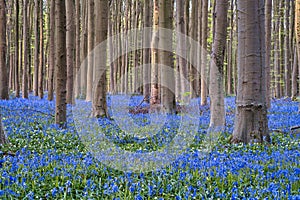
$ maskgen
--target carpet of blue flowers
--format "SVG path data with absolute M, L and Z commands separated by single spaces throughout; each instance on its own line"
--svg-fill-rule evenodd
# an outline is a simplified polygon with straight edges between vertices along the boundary
M 221 137 L 211 153 L 200 157 L 201 141 L 208 127 L 209 119 L 209 109 L 203 108 L 201 121 L 198 133 L 190 149 L 170 165 L 156 171 L 145 173 L 136 173 L 117 171 L 102 164 L 94 158 L 77 136 L 70 107 L 68 109 L 68 128 L 64 130 L 54 125 L 54 112 L 55 104 L 46 100 L 40 100 L 31 96 L 29 100 L 15 99 L 8 101 L 0 101 L 0 109 L 5 130 L 9 140 L 9 144 L 1 147 L 0 164 L 0 199 L 179 199 L 300 199 L 300 140 L 298 132 L 290 133 L 290 126 L 300 125 L 300 114 L 298 114 L 298 103 L 285 99 L 273 101 L 269 114 L 269 126 L 271 130 L 282 130 L 271 133 L 271 145 L 232 145 L 228 143 L 229 133 Z M 137 142 L 131 137 L 112 137 L 116 134 L 120 133 L 110 120 L 105 119 L 98 121 L 104 125 L 110 124 L 110 128 L 107 128 L 107 136 L 112 138 L 115 143 L 125 149 L 134 151 L 139 150 L 152 151 L 163 147 L 161 143 L 163 134 L 159 134 L 149 141 Z M 234 98 L 230 97 L 226 99 L 227 122 L 226 132 L 231 133 L 233 129 L 234 113 Z M 147 123 L 147 114 L 139 114 L 130 116 L 141 126 Z M 143 97 L 135 96 L 132 100 L 132 105 L 137 105 Z M 76 104 L 87 104 L 83 100 Z M 175 129 L 177 123 L 170 123 Z

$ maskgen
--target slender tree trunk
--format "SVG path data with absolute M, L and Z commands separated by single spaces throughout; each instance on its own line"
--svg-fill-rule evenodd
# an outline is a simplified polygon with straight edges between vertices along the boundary
M 80 91 L 80 64 L 81 66 L 80 57 L 80 42 L 81 44 L 80 37 L 80 32 L 81 26 L 80 21 L 81 23 L 80 16 L 80 6 L 81 6 L 80 2 L 81 2 L 80 0 L 76 0 L 75 2 L 76 16 L 75 18 L 76 20 L 75 36 L 76 40 L 75 53 L 75 74 L 74 72 L 75 78 L 75 84 L 74 82 L 75 88 L 74 95 L 74 99 L 79 97 Z
M 19 0 L 16 0 L 15 3 L 15 13 L 16 17 L 15 26 L 15 35 L 16 33 L 15 42 L 15 84 L 16 96 L 17 98 L 20 97 L 20 85 L 19 80 L 20 82 L 19 75 L 19 41 Z
M 23 7 L 23 51 L 24 51 L 23 55 L 24 59 L 23 60 L 24 64 L 23 69 L 23 73 L 22 92 L 22 97 L 24 98 L 28 98 L 28 79 L 29 75 L 28 50 L 28 36 L 28 18 L 27 14 L 28 4 L 28 0 L 24 0 Z
M 285 56 L 284 62 L 285 70 L 285 95 L 289 97 L 291 97 L 291 71 L 290 52 L 290 37 L 289 39 L 290 33 L 289 35 L 290 30 L 287 28 L 285 28 L 284 47 L 285 45 L 284 54 L 284 58 Z M 290 21 L 290 1 L 286 1 L 285 10 L 285 27 L 289 27 Z
M 6 62 L 6 55 L 7 51 L 6 38 L 6 5 L 5 0 L 0 0 L 0 72 L 1 70 L 0 77 L 0 99 L 7 99 L 9 98 L 8 89 L 7 67 Z M 0 122 L 1 124 L 1 120 Z
M 66 79 L 67 73 L 66 64 L 66 13 L 65 0 L 61 0 L 59 1 L 55 1 L 55 37 L 56 41 L 55 48 L 55 57 L 56 57 L 55 61 L 56 93 L 56 102 L 55 121 L 59 126 L 64 127 L 66 126 Z
M 151 106 L 155 104 L 159 104 L 159 99 L 160 94 L 159 93 L 158 70 L 158 37 L 159 31 L 158 33 L 159 19 L 159 6 L 158 1 L 160 0 L 154 0 L 153 11 L 153 31 L 151 47 L 152 47 L 151 60 L 152 58 L 151 65 L 152 65 L 151 70 L 151 97 L 150 102 Z
M 92 101 L 93 77 L 94 62 L 94 58 L 93 54 L 89 54 L 93 51 L 94 47 L 94 40 L 95 32 L 94 21 L 95 17 L 94 12 L 94 0 L 88 0 L 88 51 L 89 55 L 87 59 L 88 59 L 87 78 L 87 88 L 86 101 Z
M 149 48 L 145 48 L 143 51 L 143 94 L 145 97 L 147 102 L 149 102 L 150 94 L 150 85 L 151 87 L 150 80 L 151 76 L 150 78 L 151 69 L 149 63 L 150 65 L 150 53 L 151 53 Z M 151 26 L 150 21 L 150 17 L 151 13 L 149 8 L 150 6 L 150 0 L 145 0 L 144 3 L 144 27 L 145 29 L 150 27 Z M 143 41 L 145 46 L 150 46 L 150 38 L 151 36 L 149 32 L 148 31 L 144 31 L 144 39 Z
M 34 55 L 34 70 L 33 85 L 34 95 L 37 96 L 38 96 L 38 87 L 39 69 L 39 56 L 40 50 L 39 52 L 40 43 L 39 38 L 40 40 L 39 34 L 40 36 L 40 28 L 39 23 L 40 13 L 39 15 L 40 8 L 39 3 L 40 5 L 40 0 L 35 0 L 34 15 L 35 18 L 34 23 L 34 29 L 35 41 L 34 50 L 35 48 Z
M 96 77 L 100 77 L 99 81 L 97 80 L 95 89 L 95 93 L 93 96 L 93 113 L 94 117 L 108 117 L 106 98 L 107 89 L 106 70 L 107 51 L 106 48 L 97 48 L 96 53 L 95 59 L 96 73 Z M 108 11 L 109 7 L 108 4 L 108 0 L 95 0 L 95 5 L 96 21 L 95 40 L 96 46 L 101 43 L 107 40 L 108 30 Z
M 174 91 L 175 93 L 175 79 L 173 67 L 173 52 L 167 51 L 172 49 L 172 36 L 166 31 L 159 31 L 159 59 L 159 68 L 161 72 L 161 95 L 163 111 L 167 113 L 175 113 L 176 111 L 175 96 Z M 159 0 L 159 27 L 166 29 L 172 29 L 172 17 L 173 19 L 172 12 L 172 0 Z M 163 49 L 168 49 L 166 50 L 161 50 Z M 162 66 L 168 66 L 167 67 Z
M 67 18 L 66 16 L 67 24 L 67 33 L 66 37 L 67 43 L 66 49 L 67 47 L 67 103 L 72 105 L 75 101 L 73 93 L 74 85 L 73 77 L 74 73 L 74 60 L 75 41 L 75 13 L 76 13 L 75 9 L 75 5 L 73 0 L 66 0 L 66 6 Z
M 44 22 L 43 15 L 43 1 L 41 1 L 40 4 L 40 13 L 39 11 L 40 17 L 39 16 L 40 20 L 39 18 L 40 33 L 39 38 L 40 36 L 39 42 L 40 42 L 39 46 L 40 44 L 39 51 L 40 49 L 39 56 L 39 66 L 38 73 L 39 71 L 38 82 L 38 94 L 41 100 L 44 96 L 44 40 L 43 33 L 44 29 L 43 28 L 44 25 L 43 20 Z
M 50 0 L 50 30 L 49 45 L 50 43 L 49 50 L 49 67 L 48 86 L 48 100 L 51 101 L 53 100 L 54 96 L 54 78 L 55 60 L 55 27 L 56 29 L 55 22 L 55 0 Z
M 271 97 L 270 95 L 270 91 L 271 83 L 270 85 L 271 77 L 271 41 L 272 33 L 271 35 L 272 29 L 272 0 L 266 0 L 265 5 L 265 11 L 266 21 L 265 19 L 266 27 L 266 57 L 265 61 L 266 71 L 266 99 L 267 107 L 269 108 L 271 105 L 270 101 Z
M 208 1 L 206 0 L 202 0 L 202 33 L 201 31 L 202 37 L 202 48 L 203 50 L 201 52 L 201 105 L 206 105 L 207 103 L 207 51 L 207 41 L 208 33 L 207 35 L 208 29 Z
M 295 5 L 295 27 L 296 41 L 296 45 L 297 51 L 296 49 L 297 54 L 296 56 L 298 60 L 297 60 L 299 72 L 299 76 L 298 78 L 300 79 L 300 66 L 299 68 L 300 62 L 300 0 L 296 0 Z M 300 89 L 300 81 L 299 82 L 299 91 Z M 299 111 L 300 109 L 300 104 L 299 106 Z
M 292 77 L 292 99 L 295 99 L 298 93 L 297 90 L 297 83 L 298 71 L 298 67 L 297 52 L 296 46 L 295 45 L 294 52 L 293 68 Z
M 209 83 L 210 91 L 211 106 L 210 108 L 211 112 L 210 119 L 210 126 L 213 130 L 217 130 L 219 131 L 224 130 L 225 126 L 225 115 L 224 92 L 224 84 L 223 79 L 225 48 L 226 48 L 227 30 L 227 22 L 228 0 L 217 0 L 216 5 L 214 19 L 215 28 L 215 32 L 212 50 L 212 57 L 210 65 L 210 85 Z
M 237 1 L 238 19 L 238 69 L 238 87 L 236 104 L 236 114 L 232 142 L 237 143 L 237 142 L 250 143 L 258 142 L 262 143 L 265 140 L 269 140 L 268 122 L 267 115 L 265 77 L 265 28 L 264 1 L 250 0 L 245 1 Z
M 87 52 L 87 25 L 88 21 L 87 10 L 88 10 L 87 5 L 87 0 L 83 0 L 82 3 L 83 3 L 82 8 L 82 23 L 83 25 L 81 35 L 82 33 L 81 38 L 82 36 L 81 42 L 80 59 L 82 64 L 81 64 L 82 66 L 80 70 L 81 80 L 80 82 L 81 86 L 80 85 L 81 90 L 80 94 L 81 98 L 85 98 L 86 97 L 87 81 L 87 63 L 84 63 L 82 62 L 86 62 Z

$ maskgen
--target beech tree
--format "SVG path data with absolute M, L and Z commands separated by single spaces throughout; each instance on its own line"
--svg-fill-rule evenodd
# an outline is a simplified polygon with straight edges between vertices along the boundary
M 210 122 L 210 128 L 219 128 L 223 129 L 225 126 L 225 114 L 224 91 L 224 84 L 223 80 L 224 66 L 224 60 L 226 44 L 227 32 L 227 22 L 228 0 L 216 0 L 216 7 L 214 16 L 215 32 L 212 50 L 212 56 L 210 66 L 210 82 L 209 87 L 211 102 L 211 106 L 210 111 L 211 109 Z
M 265 6 L 263 0 L 250 0 L 246 1 L 237 1 L 238 19 L 238 56 L 237 60 L 238 68 L 238 83 L 236 103 L 236 112 L 232 142 L 236 143 L 241 142 L 246 143 L 263 142 L 265 137 L 269 136 L 266 99 L 265 74 L 265 19 L 264 10 Z
M 8 78 L 7 74 L 6 55 L 7 51 L 6 38 L 6 7 L 5 0 L 1 0 L 0 3 L 0 99 L 7 99 L 9 98 L 8 89 Z
M 56 87 L 56 101 L 55 118 L 56 124 L 64 128 L 66 121 L 66 82 L 67 70 L 66 65 L 67 67 L 66 58 L 66 13 L 65 0 L 61 0 L 59 1 L 55 1 L 55 37 L 56 41 L 55 50 L 55 65 Z

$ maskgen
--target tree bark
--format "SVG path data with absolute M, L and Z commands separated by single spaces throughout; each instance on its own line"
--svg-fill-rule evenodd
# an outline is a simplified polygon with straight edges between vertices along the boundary
M 40 9 L 40 0 L 35 0 L 34 11 L 34 18 L 35 16 L 34 25 L 34 34 L 35 38 L 34 51 L 34 70 L 33 85 L 34 95 L 37 96 L 38 96 L 38 88 L 39 70 L 39 56 L 40 50 L 39 52 L 40 44 L 40 36 L 39 38 L 40 32 L 40 28 L 39 23 L 40 13 L 39 15 Z
M 107 50 L 106 46 L 102 48 L 97 47 L 96 51 L 95 61 L 97 82 L 96 83 L 95 91 L 93 97 L 93 116 L 98 118 L 101 117 L 108 117 L 106 98 L 107 89 L 106 70 Z M 96 0 L 95 3 L 96 22 L 95 39 L 95 45 L 98 46 L 99 44 L 103 47 L 105 41 L 105 46 L 106 43 L 108 31 L 108 0 Z M 98 77 L 100 78 L 98 82 Z
M 256 0 L 250 0 L 246 1 L 237 1 L 238 19 L 238 79 L 238 87 L 236 105 L 236 112 L 232 142 L 236 143 L 240 142 L 247 143 L 253 143 L 257 142 L 261 143 L 269 140 L 268 122 L 267 115 L 265 77 L 265 19 L 264 10 L 265 6 L 263 0 L 258 1 Z
M 151 53 L 149 48 L 145 48 L 143 51 L 143 94 L 146 98 L 146 102 L 149 102 L 150 94 L 150 77 L 151 69 L 149 65 L 147 64 L 150 64 L 150 53 Z M 144 41 L 145 46 L 150 46 L 150 38 L 151 36 L 149 32 L 147 31 L 145 31 L 145 29 L 150 27 L 150 17 L 151 13 L 149 8 L 150 6 L 150 0 L 145 0 L 144 3 L 144 38 L 143 43 Z
M 39 72 L 38 81 L 38 95 L 40 99 L 43 99 L 44 95 L 44 39 L 43 35 L 44 27 L 43 29 L 44 24 L 43 23 L 43 1 L 41 1 L 40 4 L 40 13 L 39 11 L 40 17 L 39 16 L 40 20 L 39 18 L 40 33 L 39 38 L 40 36 L 39 42 L 40 42 L 39 46 L 40 44 L 39 51 L 40 49 L 39 56 L 39 65 L 38 74 Z
M 53 100 L 54 94 L 54 80 L 55 62 L 55 27 L 56 29 L 55 22 L 55 0 L 50 0 L 50 30 L 49 45 L 50 43 L 49 50 L 49 68 L 48 87 L 48 100 L 51 101 Z
M 0 77 L 0 99 L 7 99 L 9 98 L 8 89 L 7 67 L 6 62 L 7 47 L 6 40 L 6 5 L 5 0 L 1 0 L 0 3 L 0 72 L 1 70 Z
M 66 78 L 67 74 L 66 63 L 66 13 L 65 0 L 61 0 L 59 1 L 55 1 L 55 37 L 56 41 L 55 48 L 55 54 L 56 60 L 55 58 L 56 92 L 56 103 L 55 118 L 55 122 L 61 127 L 66 127 Z
M 266 0 L 265 5 L 265 11 L 266 21 L 265 19 L 266 27 L 266 56 L 265 60 L 266 72 L 266 102 L 268 109 L 271 105 L 270 100 L 271 100 L 270 91 L 271 83 L 270 85 L 271 77 L 271 50 L 272 26 L 272 0 Z
M 23 7 L 23 52 L 23 58 L 24 62 L 23 71 L 22 92 L 22 97 L 24 98 L 28 98 L 28 82 L 29 74 L 28 51 L 29 47 L 28 40 L 28 18 L 27 14 L 28 4 L 28 0 L 24 0 Z
M 214 130 L 223 131 L 225 127 L 225 115 L 224 92 L 224 84 L 223 80 L 224 66 L 224 59 L 226 46 L 227 32 L 227 18 L 228 4 L 228 0 L 216 0 L 216 9 L 214 15 L 215 33 L 212 50 L 212 56 L 210 66 L 210 82 L 209 87 L 211 103 L 210 108 L 211 112 L 210 119 L 210 127 Z
M 73 79 L 74 75 L 74 60 L 75 40 L 75 13 L 76 13 L 75 9 L 75 5 L 73 0 L 66 0 L 66 8 L 67 16 L 66 18 L 67 22 L 66 45 L 67 43 L 66 49 L 67 47 L 67 103 L 72 105 L 75 101 L 73 92 L 74 88 L 74 83 Z
M 16 16 L 15 27 L 15 35 L 16 33 L 15 40 L 15 84 L 16 96 L 17 98 L 20 97 L 20 87 L 19 70 L 19 0 L 16 0 L 15 3 L 15 11 Z
M 159 68 L 161 72 L 161 95 L 163 111 L 166 113 L 172 114 L 176 112 L 175 96 L 174 91 L 175 93 L 175 81 L 173 61 L 173 54 L 170 50 L 172 49 L 172 35 L 170 35 L 168 31 L 161 30 L 163 31 L 159 31 L 159 52 L 158 56 L 159 64 Z M 172 30 L 172 17 L 173 19 L 172 10 L 172 0 L 159 0 L 159 27 L 168 30 Z M 163 66 L 168 66 L 166 67 Z

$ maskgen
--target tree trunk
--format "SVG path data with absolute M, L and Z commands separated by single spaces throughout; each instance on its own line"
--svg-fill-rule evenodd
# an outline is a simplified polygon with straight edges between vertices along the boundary
M 2 117 L 0 114 L 0 145 L 6 144 L 7 142 L 6 136 L 4 130 L 3 126 L 2 125 Z M 3 0 L 0 1 L 0 7 L 1 5 L 0 9 L 1 9 L 3 4 L 2 5 L 2 1 L 5 1 Z
M 6 5 L 5 0 L 0 0 L 0 72 L 1 70 L 0 77 L 0 99 L 7 99 L 9 98 L 8 89 L 8 79 L 7 74 L 6 55 L 7 51 L 6 38 Z
M 300 0 L 296 0 L 295 9 L 295 26 L 296 42 L 297 54 L 298 62 L 297 62 L 299 66 L 300 64 Z M 298 76 L 299 75 L 300 77 L 300 67 L 298 66 L 299 72 Z M 300 89 L 300 80 L 299 82 L 299 91 Z M 299 111 L 300 109 L 300 104 L 299 106 Z
M 143 51 L 143 94 L 145 97 L 147 102 L 149 102 L 150 94 L 150 71 L 151 73 L 150 64 L 150 53 L 151 53 L 149 48 L 145 48 Z M 150 17 L 151 13 L 149 8 L 150 6 L 150 0 L 145 0 L 144 3 L 144 36 L 143 41 L 145 46 L 150 46 L 150 38 L 151 36 L 149 32 L 147 31 L 145 31 L 145 29 L 150 27 L 151 26 L 150 21 Z
M 87 25 L 88 21 L 87 10 L 88 10 L 87 5 L 87 0 L 83 0 L 82 3 L 82 25 L 83 25 L 81 33 L 81 43 L 80 54 L 80 58 L 82 65 L 82 66 L 80 70 L 81 81 L 80 82 L 80 97 L 82 98 L 86 98 L 87 80 L 87 64 L 82 62 L 86 62 L 87 50 Z
M 74 97 L 73 92 L 74 86 L 73 82 L 74 68 L 74 60 L 75 40 L 75 12 L 75 5 L 73 0 L 66 0 L 66 6 L 67 18 L 66 16 L 67 24 L 67 33 L 66 37 L 67 43 L 66 49 L 67 47 L 67 103 L 69 104 L 73 104 L 75 100 Z
M 40 40 L 39 34 L 40 36 L 39 23 L 40 13 L 39 15 L 40 8 L 39 3 L 40 5 L 40 0 L 35 0 L 35 5 L 34 10 L 35 8 L 34 15 L 35 19 L 34 24 L 34 33 L 35 39 L 34 50 L 35 48 L 34 55 L 34 70 L 33 85 L 34 95 L 37 96 L 38 96 L 38 89 L 39 63 L 39 55 L 40 51 L 39 50 L 40 44 L 39 38 Z
M 216 0 L 216 9 L 214 15 L 215 32 L 212 50 L 212 57 L 210 65 L 210 85 L 209 83 L 210 91 L 211 106 L 210 108 L 211 112 L 210 119 L 210 127 L 214 130 L 220 130 L 218 131 L 224 130 L 225 126 L 225 115 L 224 92 L 224 84 L 223 80 L 224 62 L 227 34 L 227 18 L 228 4 L 228 0 Z
M 76 25 L 75 36 L 76 40 L 75 53 L 75 74 L 74 72 L 75 77 L 75 81 L 74 86 L 75 84 L 74 90 L 75 88 L 74 95 L 74 99 L 79 97 L 80 91 L 80 64 L 81 66 L 80 57 L 80 42 L 81 44 L 80 38 L 80 34 L 81 26 L 80 21 L 81 23 L 80 16 L 80 9 L 81 3 L 80 5 L 80 0 L 76 0 L 75 3 L 76 15 L 75 20 L 76 18 Z
M 106 60 L 107 53 L 106 46 L 107 45 L 103 46 L 103 42 L 107 40 L 108 28 L 108 11 L 109 7 L 108 0 L 96 0 L 95 3 L 96 22 L 95 39 L 95 45 L 98 46 L 100 43 L 102 48 L 97 47 L 96 51 L 95 61 L 96 71 L 96 75 L 97 79 L 96 80 L 95 91 L 93 97 L 93 117 L 108 117 L 106 98 L 107 89 L 106 70 Z M 99 76 L 99 81 L 97 80 Z
M 89 55 L 87 59 L 88 63 L 87 74 L 87 86 L 86 101 L 92 101 L 93 80 L 94 58 L 93 54 L 89 54 L 93 51 L 94 47 L 94 40 L 95 32 L 94 21 L 95 17 L 94 12 L 94 0 L 88 0 L 88 43 L 88 51 Z
M 15 40 L 15 84 L 16 96 L 17 98 L 20 97 L 20 85 L 19 80 L 20 82 L 19 75 L 19 54 L 20 56 L 19 51 L 19 0 L 16 0 L 15 3 L 15 11 L 16 16 L 15 27 L 15 35 L 16 33 Z
M 159 60 L 159 68 L 161 72 L 161 95 L 163 111 L 170 114 L 175 113 L 176 109 L 175 98 L 175 80 L 173 66 L 173 54 L 171 50 L 172 48 L 172 36 L 167 31 L 161 30 L 163 31 L 159 31 Z M 159 0 L 159 27 L 168 30 L 172 30 L 172 17 L 173 19 L 172 10 L 172 0 Z
M 28 40 L 28 19 L 27 14 L 28 4 L 28 0 L 24 0 L 23 7 L 23 49 L 24 53 L 23 54 L 24 59 L 23 73 L 22 92 L 22 97 L 24 98 L 28 98 L 28 79 L 29 75 L 28 52 L 29 47 Z
M 237 1 L 238 19 L 238 89 L 237 94 L 235 123 L 232 142 L 236 143 L 240 142 L 247 143 L 262 142 L 269 139 L 267 112 L 266 100 L 265 73 L 265 28 L 264 1 L 250 0 L 246 1 Z
M 53 100 L 54 94 L 54 78 L 55 60 L 55 27 L 56 29 L 55 22 L 55 0 L 50 0 L 50 30 L 49 45 L 50 43 L 49 50 L 49 67 L 48 86 L 48 100 L 51 101 Z
M 201 60 L 201 105 L 206 105 L 207 103 L 207 39 L 208 33 L 207 35 L 208 29 L 208 1 L 206 0 L 202 0 L 202 32 L 201 30 L 202 38 L 202 43 Z
M 38 81 L 38 95 L 40 99 L 43 99 L 44 95 L 44 82 L 43 84 L 44 78 L 44 45 L 43 28 L 44 24 L 43 23 L 43 1 L 41 1 L 40 4 L 40 10 L 39 14 L 40 14 L 39 20 L 40 24 L 39 23 L 40 29 L 40 36 L 39 34 L 40 39 L 39 40 L 40 44 L 39 51 L 40 49 L 39 56 L 39 65 L 38 74 L 39 72 Z
M 298 67 L 297 52 L 296 46 L 295 45 L 294 52 L 293 66 L 292 79 L 292 99 L 295 99 L 296 98 L 298 93 L 297 90 L 297 83 L 298 71 Z
M 66 13 L 65 0 L 61 0 L 59 1 L 55 1 L 55 37 L 56 41 L 55 46 L 55 54 L 56 60 L 55 58 L 56 86 L 56 104 L 55 119 L 56 123 L 61 127 L 65 127 L 66 123 L 66 79 L 67 73 L 66 64 Z
M 290 52 L 290 37 L 289 39 L 290 33 L 289 35 L 290 31 L 289 28 L 285 28 L 284 47 L 285 45 L 284 54 L 284 65 L 285 71 L 284 69 L 285 75 L 285 96 L 290 97 L 291 97 L 291 71 Z M 285 27 L 289 27 L 290 21 L 290 1 L 286 1 L 285 10 L 284 9 L 285 15 Z
M 159 99 L 160 94 L 159 93 L 158 70 L 158 37 L 159 15 L 159 6 L 158 1 L 160 0 L 154 0 L 153 11 L 153 32 L 151 45 L 152 51 L 151 60 L 151 95 L 150 104 L 152 105 L 161 103 L 159 101 L 160 97 Z
M 270 85 L 271 77 L 271 50 L 272 24 L 272 0 L 266 0 L 265 5 L 265 11 L 266 21 L 265 19 L 266 27 L 266 56 L 265 60 L 266 72 L 266 100 L 267 106 L 268 108 L 271 106 L 270 99 L 271 101 L 270 91 L 271 83 Z

